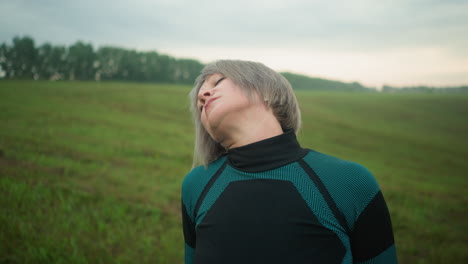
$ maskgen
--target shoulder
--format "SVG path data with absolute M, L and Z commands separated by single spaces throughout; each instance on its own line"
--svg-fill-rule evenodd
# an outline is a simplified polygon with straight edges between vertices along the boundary
M 214 174 L 222 167 L 226 160 L 224 156 L 211 163 L 207 166 L 199 166 L 192 169 L 185 177 L 182 184 L 182 198 L 187 199 L 194 196 L 199 196 L 203 189 L 209 181 Z
M 315 151 L 311 151 L 304 157 L 304 161 L 311 167 L 314 172 L 323 183 L 330 194 L 339 207 L 344 211 L 347 219 L 351 225 L 357 217 L 375 197 L 379 193 L 380 188 L 373 174 L 365 167 L 355 162 L 345 160 Z
M 373 174 L 364 166 L 355 162 L 346 160 L 322 153 L 311 150 L 304 158 L 305 162 L 315 171 L 322 180 L 339 181 L 340 183 L 355 186 L 365 186 L 372 189 L 379 188 Z

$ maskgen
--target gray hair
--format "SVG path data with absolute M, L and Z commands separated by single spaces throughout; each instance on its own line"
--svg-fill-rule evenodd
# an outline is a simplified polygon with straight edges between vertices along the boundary
M 298 103 L 296 97 L 290 84 L 282 75 L 269 68 L 261 63 L 248 61 L 232 60 L 219 60 L 205 66 L 201 73 L 196 80 L 193 88 L 190 93 L 191 109 L 195 126 L 195 145 L 193 161 L 193 167 L 197 166 L 202 164 L 206 166 L 211 162 L 217 159 L 226 152 L 223 146 L 212 139 L 201 123 L 200 113 L 197 107 L 198 94 L 199 90 L 207 78 L 212 75 L 218 73 L 230 79 L 245 92 L 249 99 L 253 98 L 253 94 L 258 94 L 259 98 L 263 99 L 266 106 L 272 109 L 273 113 L 282 127 L 283 131 L 292 130 L 297 134 L 301 126 L 301 115 Z

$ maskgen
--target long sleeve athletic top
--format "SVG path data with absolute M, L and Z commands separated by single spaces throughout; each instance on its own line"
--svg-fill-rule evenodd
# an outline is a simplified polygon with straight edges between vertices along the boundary
M 230 150 L 227 154 L 205 167 L 196 167 L 185 178 L 182 187 L 182 205 L 183 227 L 185 242 L 185 263 L 208 264 L 289 263 L 293 264 L 310 263 L 376 263 L 397 263 L 397 259 L 392 228 L 389 214 L 385 200 L 373 175 L 361 165 L 340 159 L 311 150 L 301 148 L 294 133 L 290 131 L 278 136 Z

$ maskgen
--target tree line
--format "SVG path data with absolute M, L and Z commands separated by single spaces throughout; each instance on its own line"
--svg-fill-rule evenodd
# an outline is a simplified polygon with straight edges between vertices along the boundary
M 204 66 L 201 62 L 191 59 L 179 59 L 153 51 L 144 52 L 108 46 L 94 49 L 92 45 L 79 41 L 67 47 L 54 45 L 47 43 L 37 46 L 31 37 L 26 36 L 22 37 L 14 37 L 11 45 L 4 43 L 0 45 L 0 79 L 68 80 L 96 80 L 133 81 L 171 83 L 192 84 Z M 289 81 L 294 89 L 303 90 L 344 91 L 359 91 L 376 92 L 375 88 L 366 87 L 357 82 L 349 83 L 312 77 L 286 72 L 280 73 Z M 382 92 L 391 93 L 407 92 L 418 93 L 468 93 L 468 86 L 448 87 L 443 88 L 422 86 L 416 87 L 392 87 L 387 85 L 383 87 Z
M 433 87 L 425 86 L 403 87 L 394 87 L 386 85 L 385 84 L 382 88 L 382 92 L 389 93 L 468 93 L 468 86 L 464 86 L 444 87 Z
M 64 80 L 114 80 L 159 82 L 192 84 L 204 65 L 197 60 L 187 59 L 179 59 L 153 51 L 147 52 L 141 52 L 115 47 L 102 47 L 95 50 L 91 44 L 84 43 L 79 41 L 69 46 L 57 46 L 47 43 L 37 46 L 31 37 L 14 37 L 11 46 L 4 43 L 0 45 L 0 74 L 6 79 Z
M 349 83 L 332 80 L 311 77 L 303 75 L 296 74 L 288 72 L 284 72 L 280 74 L 282 74 L 291 84 L 294 89 L 299 90 L 308 90 L 331 91 L 349 91 L 372 92 L 376 92 L 377 90 L 373 88 L 366 87 L 357 82 L 353 82 Z
M 200 73 L 204 65 L 197 60 L 187 59 L 179 59 L 153 51 L 147 52 L 141 52 L 115 47 L 101 47 L 95 50 L 92 45 L 78 41 L 70 46 L 58 46 L 47 43 L 37 46 L 31 37 L 13 37 L 12 46 L 4 43 L 0 45 L 0 78 L 9 79 L 61 80 L 91 80 L 140 81 L 174 83 L 193 84 L 196 78 Z M 370 91 L 358 83 L 346 83 L 316 78 L 290 73 L 280 73 L 291 82 L 292 86 L 297 89 L 340 91 Z

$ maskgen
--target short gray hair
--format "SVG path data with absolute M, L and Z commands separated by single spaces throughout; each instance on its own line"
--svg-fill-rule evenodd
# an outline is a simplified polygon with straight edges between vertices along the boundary
M 298 103 L 296 97 L 290 84 L 283 76 L 261 63 L 248 61 L 232 60 L 219 60 L 206 65 L 196 80 L 193 88 L 190 93 L 191 109 L 195 126 L 195 145 L 193 161 L 193 167 L 204 164 L 206 166 L 211 162 L 217 159 L 226 152 L 223 146 L 212 139 L 201 123 L 200 113 L 197 107 L 198 94 L 199 90 L 207 78 L 212 75 L 218 73 L 230 79 L 245 92 L 251 100 L 254 93 L 258 94 L 260 99 L 264 100 L 267 107 L 271 108 L 275 116 L 282 127 L 283 131 L 292 130 L 297 134 L 301 126 L 301 115 Z

